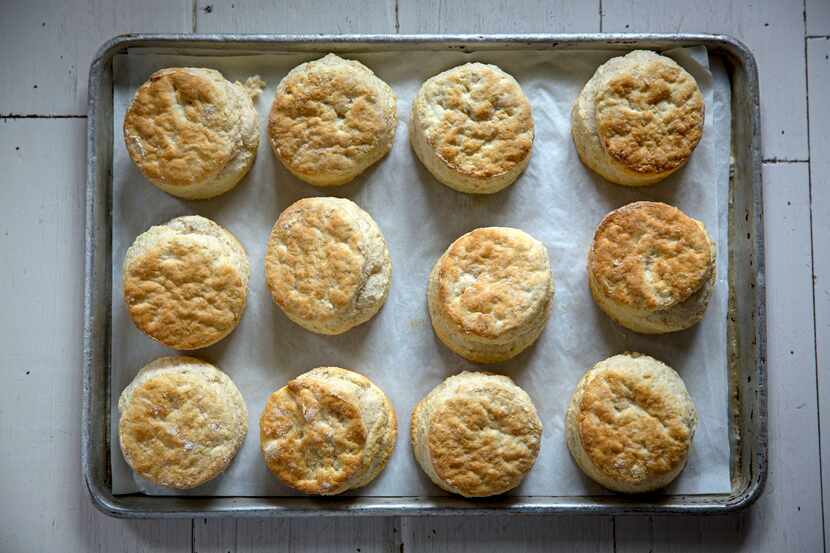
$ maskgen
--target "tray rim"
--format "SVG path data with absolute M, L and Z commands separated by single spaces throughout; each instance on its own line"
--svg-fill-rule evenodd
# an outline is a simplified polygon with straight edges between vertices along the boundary
M 541 514 L 720 514 L 742 510 L 756 501 L 765 487 L 768 466 L 767 421 L 765 280 L 759 98 L 757 68 L 753 54 L 738 38 L 717 34 L 658 34 L 652 33 L 618 34 L 583 33 L 579 34 L 447 34 L 410 35 L 204 34 L 123 34 L 102 43 L 90 65 L 87 122 L 87 178 L 86 185 L 82 419 L 81 450 L 83 479 L 93 505 L 106 515 L 121 518 L 176 518 L 298 516 L 373 516 Z M 109 325 L 109 318 L 96 313 L 96 217 L 101 215 L 97 200 L 100 171 L 97 156 L 98 89 L 106 77 L 107 66 L 115 55 L 131 47 L 223 47 L 279 50 L 286 47 L 296 51 L 398 49 L 410 47 L 469 50 L 496 49 L 511 45 L 527 48 L 562 49 L 596 47 L 603 49 L 632 49 L 644 43 L 664 43 L 671 46 L 701 44 L 724 51 L 744 71 L 749 102 L 748 177 L 751 186 L 753 239 L 749 256 L 754 260 L 753 331 L 751 348 L 755 354 L 755 443 L 749 463 L 750 473 L 744 487 L 729 494 L 683 496 L 600 496 L 562 497 L 524 496 L 477 500 L 435 496 L 309 498 L 237 497 L 210 498 L 198 497 L 152 497 L 139 494 L 114 496 L 96 470 L 92 432 L 95 349 L 95 325 Z M 141 497 L 153 507 L 131 505 L 129 498 Z M 677 498 L 696 498 L 693 503 L 677 502 Z M 109 369 L 109 342 L 107 346 L 105 371 Z M 107 205 L 106 220 L 111 225 L 111 209 Z M 289 498 L 291 506 L 276 504 Z

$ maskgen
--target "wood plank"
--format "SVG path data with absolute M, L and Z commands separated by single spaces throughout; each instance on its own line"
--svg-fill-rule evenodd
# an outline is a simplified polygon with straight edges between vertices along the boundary
M 806 12 L 807 35 L 830 35 L 830 3 L 826 0 L 806 0 L 805 4 Z
M 397 552 L 397 529 L 392 518 L 336 517 L 332 518 L 314 518 L 249 520 L 245 519 L 196 520 L 194 532 L 195 553 L 263 553 L 278 550 L 286 553 L 301 552 L 321 552 L 384 553 Z
M 739 550 L 742 520 L 740 516 L 688 517 L 677 517 L 669 516 L 655 517 L 624 516 L 616 518 L 616 553 L 639 553 L 646 551 L 653 553 L 671 552 L 676 553 L 686 552 L 729 553 Z
M 422 553 L 500 553 L 504 552 L 519 553 L 558 551 L 568 551 L 574 553 L 602 552 L 611 551 L 613 547 L 613 521 L 610 517 L 534 516 L 488 517 L 453 516 L 449 517 L 403 517 L 401 532 L 404 545 L 403 551 Z
M 275 2 L 271 0 L 238 0 L 218 2 L 213 0 L 198 0 L 196 14 L 196 32 L 251 33 L 332 33 L 336 34 L 355 33 L 395 33 L 395 0 L 305 0 L 301 2 Z
M 697 2 L 682 0 L 603 0 L 603 32 L 691 32 L 726 33 L 745 41 L 756 57 L 759 69 L 763 148 L 765 158 L 806 160 L 808 155 L 806 113 L 806 92 L 803 8 L 802 0 L 740 0 L 732 3 L 719 0 L 704 0 Z
M 830 156 L 830 137 L 826 131 L 830 123 L 830 107 L 826 100 L 830 95 L 830 39 L 808 39 L 808 66 L 810 130 L 813 258 L 817 369 L 819 391 L 818 398 L 819 403 L 824 517 L 825 521 L 825 544 L 830 543 L 830 528 L 826 522 L 830 514 Z M 808 18 L 810 13 L 808 4 Z
M 147 0 L 142 2 L 97 0 L 74 0 L 69 7 L 63 0 L 3 0 L 0 4 L 0 114 L 86 114 L 88 70 L 94 55 L 101 44 L 116 35 L 131 32 L 190 32 L 192 28 L 192 0 Z
M 565 0 L 532 0 L 519 3 L 508 0 L 427 0 L 423 1 L 401 0 L 399 7 L 400 33 L 480 33 L 599 32 L 599 0 L 572 2 Z
M 762 551 L 821 551 L 823 546 L 818 442 L 812 294 L 810 236 L 810 205 L 807 164 L 803 163 L 765 164 L 764 180 L 768 338 L 769 436 L 769 474 L 765 492 L 753 508 L 736 516 L 693 518 L 654 517 L 651 521 L 645 519 L 619 518 L 617 522 L 617 548 L 620 552 L 650 550 L 655 553 L 694 551 L 743 551 L 755 553 Z
M 3 523 L 0 527 L 0 551 L 62 551 L 66 552 L 172 550 L 190 547 L 191 521 L 127 521 L 111 519 L 94 510 L 80 479 L 80 369 L 82 362 L 83 195 L 86 121 L 82 119 L 42 120 L 0 119 L 0 162 L 5 174 L 0 191 L 0 206 L 6 207 L 0 220 L 0 280 L 4 287 L 3 304 L 4 317 L 0 317 L 0 366 L 4 368 L 4 384 L 0 388 L 0 443 L 4 443 L 0 464 Z

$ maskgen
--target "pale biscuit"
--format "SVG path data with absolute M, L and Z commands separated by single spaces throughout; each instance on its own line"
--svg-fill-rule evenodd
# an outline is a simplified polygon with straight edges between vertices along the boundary
M 694 78 L 673 60 L 650 51 L 636 50 L 622 57 L 613 58 L 599 67 L 580 93 L 573 107 L 571 115 L 573 140 L 580 158 L 584 164 L 610 182 L 628 186 L 639 186 L 657 183 L 685 165 L 701 138 L 703 131 L 705 107 L 703 97 Z
M 525 169 L 529 161 L 534 137 L 534 126 L 531 107 L 517 80 L 496 66 L 469 62 L 432 77 L 423 84 L 412 105 L 410 129 L 410 142 L 418 158 L 436 179 L 449 187 L 462 192 L 485 194 L 495 193 L 513 183 Z
M 264 84 L 258 77 L 249 78 L 245 84 L 228 82 L 218 71 L 202 68 L 167 68 L 155 72 L 137 91 L 126 113 L 123 128 L 125 143 L 130 156 L 144 176 L 160 189 L 172 195 L 187 199 L 204 199 L 214 197 L 232 189 L 247 173 L 254 161 L 259 143 L 258 116 L 252 102 Z
M 340 334 L 372 318 L 380 309 L 386 300 L 391 284 L 391 261 L 385 239 L 371 216 L 348 199 L 316 197 L 299 200 L 287 208 L 278 218 L 269 237 L 265 262 L 266 280 L 274 301 L 291 320 L 309 330 L 323 334 Z
M 323 58 L 302 64 L 291 70 L 279 84 L 269 117 L 268 131 L 272 148 L 276 156 L 290 172 L 300 179 L 317 186 L 336 186 L 349 182 L 388 153 L 393 143 L 397 122 L 396 96 L 390 87 L 365 66 L 357 61 L 344 59 L 334 54 L 328 54 Z
M 125 460 L 139 476 L 158 485 L 179 489 L 189 489 L 213 479 L 225 470 L 243 444 L 247 431 L 247 408 L 241 393 L 228 376 L 209 363 L 194 358 L 180 356 L 158 358 L 144 367 L 124 390 L 119 399 L 119 443 Z
M 129 315 L 138 328 L 152 338 L 174 349 L 191 350 L 206 347 L 217 342 L 232 332 L 240 321 L 245 307 L 250 269 L 246 251 L 231 233 L 214 222 L 201 216 L 186 216 L 176 218 L 163 225 L 152 227 L 137 237 L 126 253 L 122 273 L 123 295 Z
M 419 402 L 411 415 L 410 432 L 411 445 L 417 461 L 433 482 L 442 489 L 468 497 L 490 496 L 504 493 L 518 486 L 532 467 L 539 452 L 543 427 L 530 397 L 508 377 L 480 372 L 463 372 L 445 380 Z
M 677 208 L 659 202 L 636 202 L 622 207 L 608 214 L 597 228 L 588 256 L 588 275 L 591 292 L 598 305 L 607 315 L 626 328 L 640 333 L 655 334 L 677 331 L 691 327 L 703 318 L 716 280 L 716 250 L 702 223 L 689 217 Z
M 367 485 L 382 471 L 395 447 L 397 432 L 397 423 L 394 409 L 383 391 L 367 378 L 355 372 L 335 367 L 319 367 L 301 375 L 269 396 L 260 419 L 260 439 L 262 455 L 269 470 L 285 484 L 307 494 L 332 495 Z
M 597 364 L 583 376 L 571 398 L 566 417 L 566 441 L 573 458 L 582 471 L 598 483 L 612 490 L 629 493 L 652 491 L 668 485 L 684 469 L 693 438 L 697 419 L 695 407 L 680 376 L 668 366 L 648 356 L 637 353 L 627 353 L 611 357 Z
M 457 239 L 437 261 L 430 275 L 428 290 L 428 307 L 435 333 L 447 347 L 468 360 L 481 363 L 493 363 L 507 360 L 517 355 L 532 344 L 539 337 L 547 322 L 554 292 L 554 283 L 547 251 L 544 245 L 521 230 L 503 227 L 488 227 L 474 230 Z

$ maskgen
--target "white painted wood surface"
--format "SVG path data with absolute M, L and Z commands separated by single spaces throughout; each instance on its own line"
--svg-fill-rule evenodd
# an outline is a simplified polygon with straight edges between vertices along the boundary
M 809 39 L 809 56 L 805 60 L 805 35 L 829 34 L 827 0 L 705 2 L 591 0 L 511 3 L 500 0 L 412 0 L 308 1 L 302 2 L 178 0 L 144 2 L 89 0 L 0 0 L 0 114 L 82 114 L 85 110 L 86 70 L 93 52 L 109 35 L 129 31 L 272 32 L 574 32 L 603 31 L 724 31 L 746 40 L 758 58 L 762 82 L 765 153 L 766 158 L 812 160 L 808 163 L 772 163 L 765 165 L 765 197 L 768 249 L 771 472 L 766 494 L 753 509 L 734 517 L 625 517 L 607 518 L 542 517 L 322 519 L 242 521 L 123 521 L 106 518 L 93 510 L 81 485 L 79 463 L 80 327 L 82 256 L 83 119 L 0 119 L 0 161 L 6 172 L 0 192 L 0 281 L 6 294 L 0 322 L 0 359 L 7 378 L 0 392 L 0 475 L 0 551 L 202 551 L 206 552 L 311 551 L 578 551 L 819 551 L 823 549 L 818 413 L 823 414 L 824 484 L 830 485 L 830 236 L 830 139 L 824 133 L 830 120 L 826 99 L 830 90 L 830 41 Z M 807 73 L 809 77 L 811 138 L 807 148 Z M 811 272 L 815 270 L 815 337 Z
M 195 553 L 264 553 L 275 551 L 290 553 L 312 552 L 319 553 L 339 552 L 362 553 L 398 553 L 400 549 L 399 530 L 397 526 L 398 519 L 393 517 L 377 518 L 360 517 L 356 518 L 335 517 L 324 519 L 309 518 L 276 520 L 210 520 L 200 519 L 195 521 L 194 534 Z
M 540 516 L 536 517 L 406 517 L 402 519 L 401 531 L 405 552 L 454 553 L 530 553 L 554 551 L 566 551 L 570 553 L 591 553 L 612 551 L 614 547 L 614 523 L 611 517 Z
M 533 33 L 580 32 L 599 32 L 599 0 L 582 0 L 577 2 L 566 0 L 528 0 L 519 3 L 511 0 L 498 0 L 483 3 L 479 0 L 426 0 L 422 1 L 401 1 L 399 8 L 400 33 L 500 33 L 523 32 Z
M 761 113 L 764 158 L 768 159 L 807 160 L 806 100 L 803 6 L 803 0 L 737 0 L 731 3 L 720 0 L 603 0 L 603 32 L 705 32 L 730 34 L 746 42 L 754 54 L 760 68 Z
M 806 0 L 805 4 L 806 14 L 807 34 L 812 36 L 823 35 L 830 35 L 830 2 L 826 0 Z
M 305 0 L 297 2 L 284 2 L 269 0 L 234 0 L 230 1 L 196 0 L 196 31 L 202 33 L 210 32 L 261 33 L 331 33 L 335 34 L 358 33 L 364 34 L 379 33 L 394 33 L 396 26 L 396 0 Z
M 116 35 L 131 32 L 190 32 L 192 28 L 192 0 L 143 0 L 139 2 L 100 0 L 1 0 L 0 5 L 0 70 L 0 114 L 35 114 L 84 115 L 86 111 L 88 70 L 94 54 L 104 42 Z
M 821 436 L 822 481 L 824 485 L 823 501 L 825 521 L 825 543 L 830 543 L 830 471 L 830 136 L 826 133 L 830 125 L 830 105 L 827 101 L 830 96 L 830 38 L 808 39 L 808 79 L 810 95 L 809 102 L 810 126 L 812 225 L 816 346 L 818 390 Z M 830 25 L 825 31 L 830 32 Z
M 0 191 L 0 281 L 3 291 L 3 308 L 0 317 L 0 362 L 5 380 L 0 388 L 0 475 L 0 551 L 11 553 L 33 551 L 55 552 L 179 550 L 190 546 L 190 521 L 119 521 L 100 514 L 92 507 L 80 477 L 81 316 L 83 260 L 83 188 L 85 168 L 85 121 L 81 119 L 0 119 L 0 167 L 5 168 Z

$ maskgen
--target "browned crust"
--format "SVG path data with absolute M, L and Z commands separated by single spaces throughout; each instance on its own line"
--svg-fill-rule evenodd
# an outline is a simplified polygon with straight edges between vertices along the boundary
M 330 54 L 324 58 L 301 65 L 290 73 L 280 84 L 269 115 L 268 131 L 273 150 L 284 165 L 294 174 L 313 179 L 319 175 L 342 175 L 348 179 L 361 170 L 361 163 L 378 149 L 387 148 L 394 133 L 396 118 L 393 101 L 389 110 L 387 96 L 395 97 L 390 88 L 365 66 L 353 60 L 344 60 Z
M 415 108 L 426 112 L 426 105 L 434 104 L 441 107 L 441 120 L 434 120 L 425 113 L 421 113 L 421 123 L 426 125 L 425 136 L 438 157 L 456 172 L 475 178 L 486 179 L 504 174 L 523 163 L 530 154 L 534 136 L 534 128 L 531 107 L 517 81 L 496 66 L 474 63 L 456 67 L 429 79 L 420 92 Z
M 195 70 L 188 68 L 168 68 L 155 72 L 137 91 L 124 120 L 124 137 L 129 154 L 138 167 L 149 180 L 176 186 L 186 186 L 218 174 L 236 154 L 238 138 L 236 130 L 241 115 L 234 110 L 235 100 L 228 95 L 227 86 L 232 86 L 216 71 L 203 69 Z
M 330 392 L 312 379 L 295 379 L 269 397 L 260 420 L 260 439 L 262 444 L 276 440 L 277 448 L 272 452 L 264 451 L 265 461 L 270 471 L 284 483 L 302 492 L 312 494 L 327 494 L 340 492 L 363 467 L 363 453 L 367 438 L 367 430 L 363 424 L 358 407 Z
M 595 233 L 588 259 L 588 270 L 595 278 L 598 291 L 616 303 L 652 310 L 666 308 L 686 300 L 706 283 L 714 267 L 713 251 L 707 233 L 699 222 L 689 217 L 677 208 L 659 202 L 634 202 L 611 212 L 602 220 Z
M 216 254 L 197 242 L 174 237 L 165 238 L 130 263 L 124 270 L 123 293 L 129 314 L 138 328 L 156 340 L 176 349 L 193 349 L 207 346 L 226 336 L 236 326 L 244 311 L 246 296 L 246 284 L 237 269 L 229 263 L 218 262 Z
M 704 124 L 704 100 L 694 78 L 669 58 L 655 56 L 642 61 L 611 77 L 597 94 L 596 103 L 597 133 L 604 148 L 609 156 L 633 172 L 643 174 L 670 172 L 685 164 L 701 138 Z
M 429 453 L 435 472 L 439 478 L 466 496 L 481 496 L 498 494 L 516 487 L 532 467 L 538 454 L 540 444 L 541 430 L 537 417 L 518 404 L 515 395 L 500 387 L 492 387 L 481 394 L 466 394 L 450 398 L 431 415 L 427 436 Z
M 497 227 L 476 229 L 456 240 L 438 262 L 436 283 L 437 289 L 437 304 L 448 321 L 463 333 L 489 339 L 496 339 L 526 324 L 541 310 L 545 310 L 550 299 L 550 271 L 544 249 L 527 235 L 516 230 Z M 456 299 L 453 289 L 465 275 L 473 275 L 475 279 Z M 520 292 L 532 288 L 531 293 L 525 294 Z
M 686 460 L 693 432 L 687 423 L 688 415 L 677 398 L 667 395 L 664 390 L 656 390 L 649 378 L 635 378 L 625 372 L 606 369 L 595 376 L 584 388 L 577 421 L 582 447 L 598 470 L 617 481 L 636 483 L 653 480 L 677 470 Z

